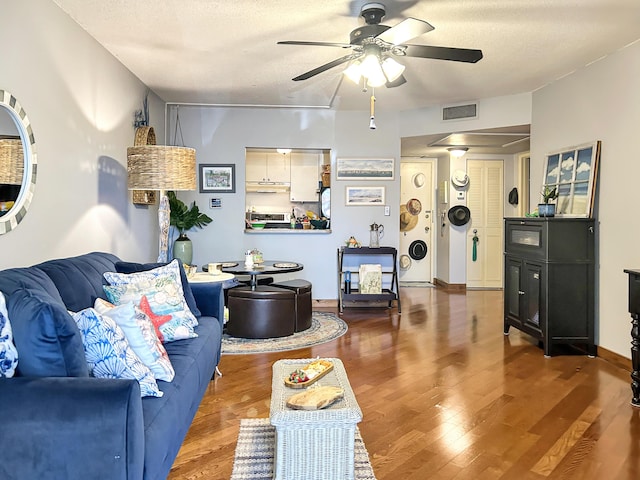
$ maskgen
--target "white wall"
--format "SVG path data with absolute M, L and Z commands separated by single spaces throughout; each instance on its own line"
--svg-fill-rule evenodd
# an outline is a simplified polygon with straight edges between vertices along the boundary
M 30 209 L 16 229 L 0 237 L 0 268 L 29 265 L 44 260 L 99 250 L 112 252 L 126 259 L 143 261 L 155 258 L 155 212 L 133 208 L 126 190 L 126 148 L 134 143 L 133 112 L 141 107 L 146 87 L 49 0 L 32 0 L 28 2 L 3 2 L 0 20 L 0 44 L 5 46 L 0 64 L 0 88 L 12 93 L 22 105 L 30 119 L 37 148 L 38 168 L 37 181 Z M 162 103 L 157 97 L 150 95 L 151 124 L 160 125 L 158 136 L 162 140 L 164 115 Z
M 627 309 L 628 280 L 623 268 L 640 269 L 640 224 L 637 220 L 636 207 L 638 203 L 636 179 L 640 178 L 640 165 L 633 150 L 640 123 L 640 90 L 637 85 L 640 74 L 640 41 L 608 56 L 534 93 L 531 152 L 531 205 L 538 204 L 545 155 L 552 150 L 597 140 L 602 141 L 599 181 L 598 232 L 599 263 L 597 267 L 598 290 L 596 330 L 600 346 L 630 358 L 630 319 Z

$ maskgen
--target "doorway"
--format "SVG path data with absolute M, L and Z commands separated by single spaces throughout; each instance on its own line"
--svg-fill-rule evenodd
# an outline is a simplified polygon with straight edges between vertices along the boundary
M 435 192 L 434 188 L 435 160 L 414 159 L 403 159 L 401 163 L 400 174 L 401 179 L 400 208 L 399 277 L 399 281 L 406 284 L 416 284 L 431 283 L 433 278 L 432 266 L 433 250 L 433 204 Z
M 504 181 L 503 176 L 504 166 L 502 160 L 467 160 L 467 170 L 469 177 L 469 187 L 467 195 L 467 204 L 471 213 L 471 219 L 467 226 L 467 274 L 466 283 L 468 288 L 503 288 L 503 228 L 504 206 Z

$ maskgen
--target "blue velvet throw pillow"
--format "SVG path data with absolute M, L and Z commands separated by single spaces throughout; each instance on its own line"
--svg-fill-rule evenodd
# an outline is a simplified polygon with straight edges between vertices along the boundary
M 19 357 L 17 372 L 19 376 L 40 377 L 88 377 L 89 373 L 80 332 L 75 322 L 63 305 L 42 291 L 22 288 L 12 292 L 7 301 L 7 308 L 13 331 L 14 341 Z
M 201 317 L 201 313 L 198 308 L 184 269 L 183 265 L 180 259 L 178 259 L 180 274 L 180 278 L 185 300 L 189 309 L 193 315 L 197 318 Z M 115 263 L 116 272 L 128 274 L 151 270 L 168 264 L 166 263 L 146 263 L 146 264 L 130 262 L 119 261 Z

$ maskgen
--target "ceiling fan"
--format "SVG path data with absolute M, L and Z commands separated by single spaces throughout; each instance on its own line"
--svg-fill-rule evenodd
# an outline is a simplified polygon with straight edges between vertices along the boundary
M 402 74 L 404 66 L 395 61 L 392 57 L 414 57 L 473 63 L 478 61 L 483 57 L 482 50 L 408 44 L 404 43 L 434 29 L 428 22 L 410 17 L 391 27 L 379 23 L 386 14 L 386 7 L 380 3 L 367 3 L 361 9 L 360 16 L 364 18 L 366 25 L 357 28 L 350 33 L 350 43 L 317 42 L 303 41 L 281 41 L 277 44 L 338 47 L 352 50 L 351 53 L 295 77 L 293 81 L 305 80 L 344 63 L 355 61 L 344 73 L 358 83 L 361 77 L 365 77 L 368 86 L 380 86 L 395 87 L 407 82 Z M 366 70 L 372 66 L 374 70 Z

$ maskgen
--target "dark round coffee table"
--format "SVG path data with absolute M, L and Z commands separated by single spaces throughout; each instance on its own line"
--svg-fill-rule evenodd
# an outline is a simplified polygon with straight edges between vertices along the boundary
M 250 275 L 250 281 L 249 285 L 253 290 L 258 285 L 257 278 L 260 275 L 272 275 L 299 271 L 304 269 L 303 264 L 295 262 L 281 261 L 265 261 L 259 264 L 254 264 L 249 268 L 243 261 L 228 261 L 222 262 L 222 272 L 231 273 L 235 275 Z M 208 267 L 205 265 L 202 269 L 204 270 Z

